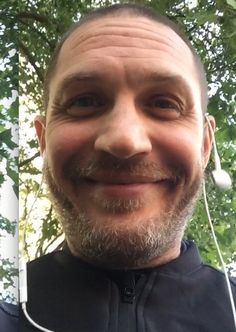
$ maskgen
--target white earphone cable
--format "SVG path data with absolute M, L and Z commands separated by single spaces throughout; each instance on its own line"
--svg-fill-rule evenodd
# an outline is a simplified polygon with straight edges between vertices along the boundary
M 26 303 L 24 302 L 25 303 L 21 303 L 22 309 L 24 313 L 25 316 L 30 323 L 39 330 L 45 332 L 55 332 L 53 331 L 43 327 L 35 322 L 29 315 L 26 308 Z
M 55 332 L 46 328 L 45 328 L 34 321 L 30 316 L 27 311 L 27 307 L 26 307 L 28 299 L 28 295 L 27 278 L 27 266 L 26 262 L 22 257 L 19 261 L 19 300 L 24 314 L 29 323 L 35 327 L 39 330 L 45 332 Z
M 20 301 L 22 309 L 23 312 L 26 318 L 29 322 L 29 323 L 35 327 L 39 330 L 45 332 L 55 332 L 53 331 L 48 329 L 36 323 L 28 314 L 26 305 L 27 303 L 27 269 L 26 262 L 22 259 L 20 259 L 19 268 L 19 283 Z M 24 226 L 23 233 L 23 237 L 24 241 L 23 250 L 24 252 L 25 239 L 27 224 L 32 211 L 41 191 L 44 179 L 43 175 L 37 192 L 32 204 L 31 204 L 26 221 Z
M 235 330 L 236 332 L 236 312 L 235 305 L 234 301 L 231 287 L 227 270 L 226 271 L 226 266 L 221 253 L 215 233 L 213 225 L 211 218 L 208 204 L 207 197 L 206 193 L 205 180 L 203 180 L 203 195 L 205 207 L 209 223 L 214 242 L 216 247 L 225 276 L 228 292 L 234 321 Z

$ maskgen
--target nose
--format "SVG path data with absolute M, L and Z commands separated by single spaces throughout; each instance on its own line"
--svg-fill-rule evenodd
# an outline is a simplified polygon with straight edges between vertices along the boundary
M 101 151 L 106 152 L 118 158 L 127 159 L 133 157 L 133 156 L 150 152 L 152 150 L 152 146 L 144 121 L 138 113 L 133 106 L 131 107 L 127 107 L 122 109 L 117 107 L 110 112 L 104 120 L 101 126 L 99 134 L 96 139 L 94 147 L 96 151 Z

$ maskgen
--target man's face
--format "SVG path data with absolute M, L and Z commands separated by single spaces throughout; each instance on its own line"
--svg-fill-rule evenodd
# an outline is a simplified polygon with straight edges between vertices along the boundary
M 210 149 L 210 141 L 208 127 L 204 132 L 200 87 L 192 54 L 187 46 L 177 34 L 167 27 L 144 18 L 125 16 L 121 17 L 106 17 L 87 24 L 74 31 L 64 44 L 60 52 L 55 75 L 51 82 L 45 134 L 43 128 L 43 121 L 36 120 L 36 126 L 42 147 L 46 150 L 45 172 L 50 191 L 64 229 L 69 247 L 74 254 L 94 263 L 115 267 L 136 267 L 144 265 L 179 245 L 187 220 L 191 214 Z

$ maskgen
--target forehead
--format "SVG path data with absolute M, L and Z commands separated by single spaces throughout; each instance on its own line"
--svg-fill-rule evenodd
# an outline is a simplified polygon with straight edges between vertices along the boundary
M 97 50 L 104 52 L 107 47 L 107 54 L 112 55 L 112 48 L 120 47 L 120 54 L 124 53 L 126 47 L 135 48 L 144 51 L 143 56 L 147 55 L 152 56 L 152 51 L 162 50 L 173 54 L 177 58 L 181 58 L 183 61 L 183 55 L 187 57 L 193 65 L 193 56 L 189 48 L 176 32 L 169 27 L 163 24 L 144 17 L 130 16 L 126 14 L 125 16 L 111 16 L 96 19 L 83 25 L 75 30 L 65 41 L 60 52 L 58 63 L 62 63 L 65 58 L 68 60 L 68 56 L 81 52 L 95 51 Z M 115 53 L 117 56 L 117 49 L 115 49 Z
M 161 23 L 142 17 L 126 15 L 122 16 L 112 16 L 100 18 L 84 24 L 71 33 L 64 43 L 60 51 L 57 63 L 55 75 L 51 83 L 51 88 L 56 88 L 62 79 L 63 80 L 77 72 L 86 71 L 111 72 L 121 68 L 126 71 L 127 77 L 137 81 L 138 76 L 153 71 L 158 72 L 162 75 L 177 75 L 184 76 L 191 86 L 191 83 L 199 85 L 194 58 L 192 53 L 189 48 L 179 35 L 169 27 Z
M 60 53 L 58 62 L 63 61 L 64 56 L 67 56 L 76 52 L 80 52 L 92 50 L 96 50 L 96 47 L 100 49 L 103 47 L 110 47 L 109 52 L 111 48 L 117 46 L 121 48 L 129 47 L 146 49 L 146 54 L 151 56 L 151 52 L 162 48 L 167 51 L 171 52 L 175 52 L 175 56 L 188 55 L 189 58 L 193 58 L 192 54 L 189 48 L 179 35 L 168 26 L 144 17 L 135 17 L 126 15 L 124 16 L 109 17 L 98 18 L 79 27 L 67 38 L 63 45 Z

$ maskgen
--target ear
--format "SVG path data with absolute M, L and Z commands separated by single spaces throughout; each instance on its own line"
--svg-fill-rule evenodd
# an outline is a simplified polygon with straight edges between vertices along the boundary
M 204 129 L 204 136 L 203 149 L 204 163 L 204 167 L 205 169 L 207 165 L 209 160 L 213 142 L 214 138 L 214 133 L 216 125 L 215 120 L 213 116 L 207 116 L 207 119 L 205 120 Z
M 41 116 L 37 116 L 34 120 L 34 124 L 36 131 L 38 142 L 38 143 L 40 147 L 40 152 L 42 156 L 45 150 L 46 145 L 45 136 L 45 126 L 46 122 L 45 117 Z

